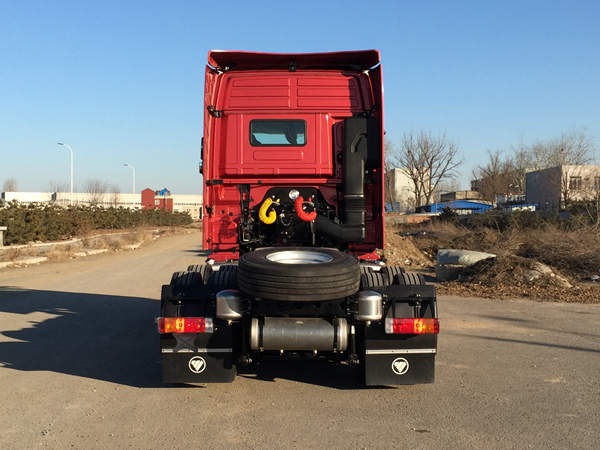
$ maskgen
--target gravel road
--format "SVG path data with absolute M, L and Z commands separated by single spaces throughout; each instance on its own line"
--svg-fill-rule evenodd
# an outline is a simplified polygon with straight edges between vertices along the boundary
M 240 375 L 233 384 L 181 387 L 161 387 L 158 342 L 153 319 L 157 313 L 160 285 L 169 281 L 172 272 L 202 261 L 199 233 L 167 237 L 135 251 L 89 257 L 82 260 L 0 271 L 0 448 L 228 448 L 232 447 L 269 448 L 597 448 L 600 437 L 600 305 L 558 304 L 441 297 L 439 303 L 441 328 L 435 385 L 362 389 L 356 370 L 317 363 L 271 363 L 258 376 Z

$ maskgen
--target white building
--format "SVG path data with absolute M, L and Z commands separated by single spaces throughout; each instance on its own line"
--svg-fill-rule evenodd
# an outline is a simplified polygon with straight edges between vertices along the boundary
M 7 202 L 17 201 L 17 202 L 26 204 L 33 203 L 50 203 L 53 199 L 54 192 L 4 192 L 0 195 L 2 199 Z
M 71 197 L 70 192 L 2 192 L 1 197 L 4 201 L 9 202 L 16 201 L 23 204 L 39 203 L 42 204 L 54 204 L 66 207 L 70 205 L 92 206 L 92 205 L 106 208 L 113 207 L 119 208 L 138 209 L 142 209 L 141 194 L 115 193 L 106 193 L 100 194 L 90 193 L 74 192 Z M 173 211 L 188 213 L 194 220 L 202 219 L 203 197 L 201 194 L 174 194 L 169 197 L 173 199 Z
M 421 198 L 421 204 L 417 205 L 416 202 L 415 188 L 414 183 L 408 174 L 406 168 L 395 168 L 391 170 L 391 180 L 390 178 L 391 191 L 387 196 L 386 194 L 387 201 L 393 203 L 393 210 L 395 211 L 404 213 L 415 212 L 416 208 L 424 205 L 425 198 Z M 389 188 L 387 184 L 385 189 Z M 433 197 L 430 201 L 434 201 Z
M 71 203 L 71 199 L 73 205 L 92 206 L 93 205 L 106 208 L 111 207 L 121 207 L 131 209 L 141 209 L 141 194 L 107 193 L 99 194 L 74 192 L 72 198 L 70 192 L 55 192 L 52 199 L 60 206 L 67 206 Z
M 199 194 L 174 194 L 170 196 L 173 200 L 173 211 L 184 212 L 188 213 L 194 220 L 198 220 L 202 218 L 203 196 Z

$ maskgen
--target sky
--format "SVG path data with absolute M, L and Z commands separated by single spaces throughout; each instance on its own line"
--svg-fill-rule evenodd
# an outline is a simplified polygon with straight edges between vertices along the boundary
M 68 142 L 74 150 L 74 174 L 76 191 L 90 179 L 99 179 L 128 193 L 131 189 L 131 172 L 123 163 L 136 167 L 138 189 L 168 187 L 174 193 L 200 193 L 202 188 L 198 167 L 202 126 L 204 68 L 209 48 L 272 52 L 313 52 L 377 48 L 382 52 L 386 138 L 397 144 L 405 132 L 425 130 L 444 134 L 458 144 L 464 162 L 459 184 L 466 188 L 473 167 L 486 161 L 487 150 L 505 150 L 573 130 L 585 130 L 600 148 L 600 1 L 504 1 L 500 2 L 398 1 L 231 1 L 19 1 L 0 0 L 0 184 L 14 176 L 21 191 L 48 191 L 53 184 L 68 184 L 69 152 L 55 143 Z

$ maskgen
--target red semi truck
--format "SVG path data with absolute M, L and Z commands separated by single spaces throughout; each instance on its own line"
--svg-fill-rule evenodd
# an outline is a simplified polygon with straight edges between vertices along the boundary
M 249 370 L 267 358 L 319 358 L 360 367 L 367 385 L 433 383 L 438 327 L 435 288 L 426 284 L 421 276 L 387 264 L 377 249 L 384 249 L 383 91 L 379 51 L 378 50 L 306 54 L 275 54 L 229 51 L 210 51 L 206 68 L 204 98 L 205 105 L 201 171 L 204 181 L 203 246 L 206 262 L 175 273 L 169 285 L 163 285 L 158 325 L 164 382 L 233 382 L 239 366 Z

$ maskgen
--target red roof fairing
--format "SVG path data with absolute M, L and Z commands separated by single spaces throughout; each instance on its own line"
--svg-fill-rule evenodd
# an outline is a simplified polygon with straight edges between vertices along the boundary
M 211 66 L 221 70 L 230 69 L 248 70 L 253 69 L 288 69 L 293 61 L 297 69 L 307 68 L 316 69 L 343 69 L 354 68 L 362 70 L 369 69 L 377 65 L 380 61 L 379 51 L 375 50 L 350 51 L 323 53 L 304 53 L 300 54 L 292 53 L 286 54 L 212 50 L 208 53 L 208 62 Z

